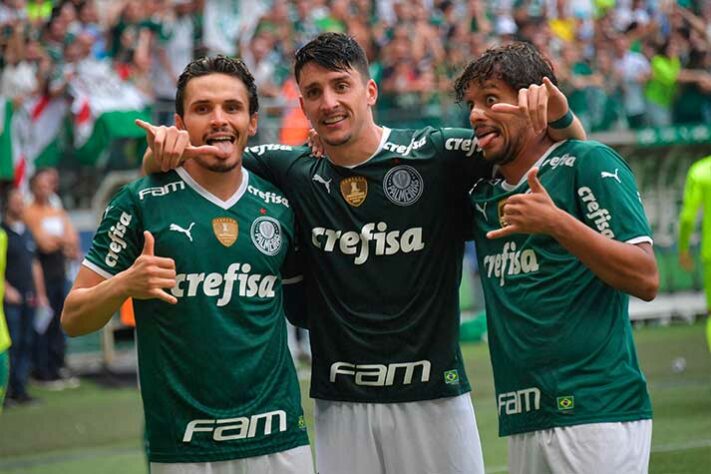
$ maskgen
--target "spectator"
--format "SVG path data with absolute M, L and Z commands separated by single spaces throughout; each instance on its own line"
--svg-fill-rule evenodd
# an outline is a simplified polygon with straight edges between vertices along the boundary
M 194 59 L 193 54 L 198 44 L 201 31 L 195 11 L 195 6 L 192 0 L 173 0 L 172 8 L 161 22 L 153 63 L 153 81 L 157 107 L 159 111 L 158 123 L 163 124 L 172 124 L 173 119 L 174 99 L 177 78 L 187 64 Z
M 628 38 L 623 35 L 618 35 L 614 40 L 614 70 L 616 77 L 620 82 L 623 102 L 624 111 L 629 127 L 635 129 L 642 127 L 645 123 L 645 114 L 646 104 L 644 94 L 644 85 L 651 75 L 649 61 L 640 53 L 630 51 Z
M 78 259 L 78 237 L 65 210 L 54 207 L 50 202 L 50 197 L 53 193 L 51 172 L 41 169 L 29 180 L 33 201 L 25 210 L 25 221 L 38 247 L 38 256 L 42 269 L 47 295 L 53 314 L 45 330 L 35 334 L 35 375 L 37 380 L 44 383 L 50 388 L 63 388 L 67 386 L 75 386 L 78 382 L 75 378 L 65 376 L 65 337 L 60 325 L 60 317 L 66 295 L 66 285 L 65 266 L 68 260 Z
M 672 124 L 672 105 L 676 90 L 681 67 L 676 40 L 673 36 L 666 43 L 659 46 L 651 58 L 651 74 L 645 89 L 645 95 L 647 102 L 647 123 L 652 126 L 667 126 Z
M 21 404 L 30 403 L 35 400 L 27 391 L 27 381 L 31 366 L 35 312 L 36 308 L 48 308 L 48 303 L 41 268 L 36 258 L 36 246 L 32 237 L 23 220 L 24 201 L 19 189 L 10 189 L 3 215 L 2 228 L 7 237 L 7 265 L 5 279 L 5 296 L 3 307 L 13 345 L 10 349 L 10 380 L 7 397 L 10 401 Z

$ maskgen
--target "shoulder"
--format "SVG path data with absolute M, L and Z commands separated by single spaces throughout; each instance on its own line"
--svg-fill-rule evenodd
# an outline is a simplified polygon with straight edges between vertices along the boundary
M 295 146 L 279 144 L 262 144 L 260 145 L 252 146 L 245 149 L 245 158 L 262 158 L 272 160 L 292 160 L 311 156 L 311 152 L 309 148 L 305 146 Z
M 132 200 L 143 201 L 148 196 L 162 196 L 175 191 L 186 189 L 186 183 L 174 169 L 166 173 L 156 173 L 140 178 L 129 183 L 120 188 L 114 195 L 113 199 Z
M 253 173 L 249 173 L 248 176 L 247 194 L 261 200 L 266 204 L 272 203 L 277 205 L 281 205 L 287 208 L 291 208 L 289 202 L 284 193 L 276 186 L 269 181 Z

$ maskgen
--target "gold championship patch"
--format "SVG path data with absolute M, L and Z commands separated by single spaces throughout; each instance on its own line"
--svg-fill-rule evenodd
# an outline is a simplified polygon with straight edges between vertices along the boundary
M 238 223 L 235 219 L 227 217 L 220 217 L 212 220 L 212 227 L 215 235 L 218 240 L 223 246 L 228 247 L 232 246 L 236 242 L 238 235 Z
M 365 178 L 361 176 L 351 176 L 340 181 L 340 191 L 345 200 L 353 207 L 358 207 L 363 203 L 367 196 L 368 192 L 368 184 Z
M 497 205 L 498 220 L 502 228 L 508 226 L 508 222 L 504 219 L 503 214 L 503 208 L 507 200 L 508 199 L 504 199 L 500 201 L 499 201 Z

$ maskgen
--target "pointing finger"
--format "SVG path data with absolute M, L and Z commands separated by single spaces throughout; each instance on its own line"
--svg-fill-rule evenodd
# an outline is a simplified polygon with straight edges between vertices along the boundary
M 155 134 L 156 128 L 156 127 L 149 123 L 139 119 L 135 119 L 134 123 L 141 128 L 150 133 Z

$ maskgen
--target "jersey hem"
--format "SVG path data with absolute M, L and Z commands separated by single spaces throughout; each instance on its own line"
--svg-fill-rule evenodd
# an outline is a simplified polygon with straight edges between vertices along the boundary
M 594 417 L 582 419 L 557 420 L 554 422 L 543 424 L 539 426 L 527 428 L 513 429 L 505 432 L 500 430 L 499 437 L 504 437 L 513 435 L 533 432 L 560 427 L 574 426 L 588 424 L 604 423 L 623 422 L 645 420 L 653 418 L 651 411 L 646 411 L 641 413 L 613 415 L 609 415 L 602 417 Z
M 471 392 L 471 388 L 469 384 L 461 385 L 461 390 L 455 393 L 416 396 L 408 397 L 385 397 L 377 399 L 358 397 L 336 396 L 321 395 L 313 393 L 309 393 L 311 398 L 320 400 L 337 402 L 360 403 L 379 404 L 402 403 L 415 402 L 457 397 L 465 393 Z
M 235 450 L 227 452 L 211 453 L 186 453 L 179 456 L 172 454 L 151 453 L 147 456 L 149 462 L 166 463 L 184 463 L 229 461 L 273 454 L 302 446 L 309 446 L 309 441 L 307 433 L 300 434 L 297 439 L 292 440 L 267 448 L 255 448 L 244 450 Z

